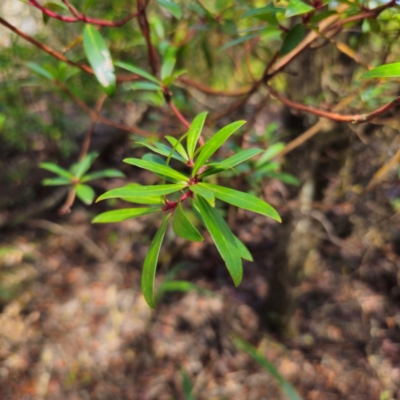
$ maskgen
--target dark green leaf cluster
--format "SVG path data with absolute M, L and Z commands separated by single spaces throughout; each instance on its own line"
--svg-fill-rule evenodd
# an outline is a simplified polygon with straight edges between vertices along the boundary
M 47 162 L 40 163 L 40 167 L 56 174 L 59 177 L 43 179 L 42 184 L 48 186 L 54 186 L 67 185 L 71 186 L 75 189 L 77 197 L 84 203 L 89 205 L 92 204 L 95 194 L 94 190 L 90 186 L 85 183 L 93 180 L 103 178 L 122 177 L 126 176 L 121 172 L 114 169 L 108 169 L 88 174 L 86 173 L 90 168 L 95 159 L 99 155 L 95 152 L 93 152 L 88 154 L 80 161 L 72 165 L 70 169 L 67 170 L 53 163 Z
M 231 231 L 224 219 L 215 207 L 217 199 L 232 205 L 264 215 L 280 222 L 279 214 L 272 206 L 255 196 L 222 186 L 205 182 L 205 178 L 234 167 L 244 161 L 260 153 L 260 149 L 250 149 L 242 151 L 220 162 L 210 162 L 209 160 L 231 135 L 243 125 L 246 121 L 237 121 L 226 126 L 213 135 L 209 141 L 199 147 L 198 143 L 207 113 L 201 113 L 193 121 L 187 133 L 178 140 L 171 137 L 166 138 L 173 147 L 158 143 L 146 146 L 155 152 L 167 158 L 167 161 L 155 154 L 146 154 L 143 159 L 131 158 L 125 159 L 124 162 L 150 171 L 158 175 L 164 182 L 158 185 L 144 186 L 133 184 L 111 190 L 99 197 L 98 201 L 113 198 L 120 198 L 126 201 L 146 205 L 146 207 L 130 208 L 105 212 L 97 216 L 92 222 L 98 223 L 117 222 L 158 211 L 167 213 L 151 244 L 144 263 L 142 278 L 142 288 L 145 299 L 151 307 L 155 307 L 154 284 L 157 262 L 162 242 L 170 219 L 172 219 L 172 228 L 176 235 L 191 241 L 202 241 L 203 237 L 185 212 L 183 205 L 190 202 L 194 212 L 210 234 L 236 286 L 240 284 L 242 277 L 242 259 L 252 260 L 251 255 L 245 246 Z M 186 174 L 168 165 L 171 158 L 183 163 L 186 169 L 190 168 L 192 173 Z M 186 138 L 186 148 L 181 144 Z M 166 195 L 174 195 L 171 200 Z

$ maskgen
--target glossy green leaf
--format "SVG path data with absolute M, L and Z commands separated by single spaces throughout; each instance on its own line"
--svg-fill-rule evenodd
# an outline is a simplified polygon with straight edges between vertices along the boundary
M 245 121 L 236 121 L 226 126 L 220 130 L 202 147 L 193 167 L 192 176 L 195 176 L 198 171 L 204 164 L 220 147 L 230 136 L 242 126 L 247 122 Z
M 181 182 L 188 182 L 189 178 L 181 173 L 167 166 L 161 165 L 158 163 L 148 161 L 140 159 L 132 158 L 122 160 L 126 163 L 154 172 L 154 173 L 162 175 L 166 177 L 166 179 L 171 178 L 176 181 Z
M 213 191 L 208 188 L 202 183 L 197 183 L 199 184 L 194 184 L 189 187 L 192 192 L 198 194 L 196 195 L 202 196 L 213 208 L 215 205 L 215 196 Z
M 363 75 L 362 74 L 361 79 L 382 78 L 393 78 L 400 77 L 400 63 L 390 63 L 392 64 L 387 64 L 379 66 L 369 71 Z
M 88 205 L 92 204 L 95 194 L 94 190 L 89 186 L 84 184 L 79 184 L 75 186 L 75 188 L 77 197 L 84 203 Z
M 163 63 L 161 69 L 161 78 L 164 84 L 165 84 L 164 80 L 172 75 L 175 65 L 176 61 L 175 57 L 168 57 Z
M 106 178 L 117 178 L 115 177 L 122 178 L 126 176 L 120 171 L 115 169 L 107 169 L 100 171 L 96 172 L 83 176 L 81 180 L 80 180 L 82 183 L 97 179 Z
M 243 242 L 241 242 L 239 238 L 238 238 L 234 235 L 236 245 L 238 248 L 240 255 L 241 258 L 251 262 L 253 261 L 253 258 L 251 254 Z
M 171 136 L 166 136 L 165 138 L 169 141 L 172 146 L 186 161 L 189 159 L 185 149 L 181 143 L 175 138 Z
M 199 178 L 202 179 L 208 176 L 210 176 L 219 173 L 228 169 L 230 169 L 229 168 L 219 163 L 212 163 L 212 166 L 210 163 L 210 167 L 207 167 L 207 169 L 199 175 Z
M 99 201 L 111 198 L 142 198 L 150 196 L 150 197 L 167 195 L 181 190 L 188 186 L 185 184 L 168 184 L 166 185 L 153 185 L 147 186 L 133 185 L 129 185 L 121 188 L 113 189 L 105 193 L 96 200 Z
M 254 17 L 272 14 L 276 14 L 278 12 L 283 12 L 284 10 L 283 8 L 277 7 L 276 7 L 272 4 L 268 4 L 267 6 L 259 8 L 254 8 L 249 10 L 242 14 L 241 19 L 247 18 L 250 17 Z
M 185 239 L 198 242 L 204 240 L 202 236 L 189 220 L 184 212 L 180 201 L 174 211 L 172 227 L 176 235 Z
M 239 251 L 236 244 L 235 238 L 225 221 L 215 208 L 212 208 L 202 197 L 195 195 L 195 202 L 201 215 L 205 225 L 209 232 L 221 256 L 225 262 L 228 270 L 234 282 L 235 286 L 239 285 L 242 279 L 243 271 L 242 263 Z
M 182 12 L 179 6 L 173 2 L 172 1 L 164 0 L 157 0 L 157 1 L 161 6 L 169 11 L 175 18 L 180 19 L 182 18 Z
M 83 159 L 75 164 L 71 167 L 71 172 L 73 173 L 75 177 L 80 178 L 89 170 L 91 166 L 94 161 L 98 156 L 98 152 L 92 152 L 88 154 L 83 158 Z
M 152 82 L 142 81 L 137 81 L 139 82 L 134 82 L 131 87 L 133 91 L 134 90 L 143 90 L 158 91 L 162 90 L 161 86 L 158 84 Z
M 276 379 L 282 388 L 289 400 L 301 400 L 301 398 L 297 392 L 289 382 L 284 379 L 273 364 L 260 354 L 260 352 L 244 340 L 238 338 L 234 338 L 234 342 L 237 348 L 247 353 Z
M 258 154 L 260 154 L 264 150 L 255 148 L 245 150 L 241 151 L 225 160 L 221 161 L 219 164 L 227 168 L 232 168 L 237 165 L 253 157 Z
M 165 166 L 167 161 L 157 155 L 156 154 L 148 153 L 147 153 L 142 156 L 142 159 L 150 162 L 154 162 Z
M 171 215 L 172 214 L 168 214 L 164 220 L 161 226 L 158 230 L 152 242 L 148 251 L 145 259 L 142 273 L 141 284 L 143 294 L 145 299 L 147 303 L 150 307 L 155 308 L 154 289 L 154 285 L 156 269 L 160 250 L 163 239 L 164 238 L 168 222 Z
M 238 207 L 263 215 L 267 216 L 281 223 L 281 218 L 277 212 L 272 206 L 255 196 L 242 192 L 232 189 L 208 183 L 203 184 L 208 188 L 214 190 L 215 197 L 223 201 Z
M 288 33 L 285 37 L 285 38 L 280 49 L 280 55 L 284 55 L 288 53 L 294 49 L 303 39 L 305 35 L 306 31 L 304 25 L 300 23 L 294 26 Z
M 57 178 L 50 178 L 42 180 L 42 184 L 45 186 L 52 186 L 67 185 L 71 184 L 71 180 L 67 178 L 63 177 L 59 177 Z
M 163 204 L 165 203 L 163 197 L 159 195 L 148 195 L 150 196 L 130 197 L 123 197 L 122 200 L 128 202 L 138 204 L 156 205 Z M 137 187 L 143 187 L 143 186 L 136 183 L 131 183 L 125 186 L 126 188 Z
M 106 94 L 110 96 L 115 92 L 116 84 L 116 80 L 112 58 L 106 43 L 98 30 L 92 25 L 86 25 L 83 36 L 83 45 L 85 53 L 97 79 L 103 88 Z
M 160 154 L 168 158 L 170 154 L 172 149 L 169 147 L 161 143 L 156 143 L 157 147 L 147 143 L 143 142 L 136 142 L 136 144 L 146 147 L 154 152 L 158 154 Z M 177 160 L 186 164 L 186 163 L 185 159 L 176 152 L 174 152 L 171 157 Z
M 73 178 L 73 174 L 72 173 L 57 165 L 52 163 L 46 162 L 44 162 L 39 164 L 40 168 L 47 170 L 61 176 L 69 179 Z
M 93 219 L 92 223 L 111 223 L 120 222 L 129 219 L 138 217 L 152 213 L 161 210 L 161 206 L 157 207 L 145 208 L 132 208 L 122 209 L 110 211 L 105 212 L 98 215 Z
M 256 162 L 256 166 L 260 166 L 268 162 L 272 159 L 286 147 L 285 143 L 281 142 L 277 142 L 268 147 L 267 149 Z
M 295 16 L 305 14 L 315 10 L 314 8 L 307 4 L 299 0 L 290 0 L 290 1 L 285 13 L 285 18 L 289 18 Z
M 32 62 L 27 62 L 26 64 L 29 69 L 30 69 L 39 75 L 49 80 L 54 81 L 55 79 L 55 78 L 48 70 L 37 64 Z
M 142 77 L 159 85 L 161 83 L 157 78 L 146 71 L 129 63 L 119 61 L 114 63 L 114 65 L 129 71 Z
M 192 122 L 189 129 L 187 139 L 187 152 L 190 159 L 193 160 L 195 149 L 206 119 L 208 112 L 202 112 L 195 117 Z

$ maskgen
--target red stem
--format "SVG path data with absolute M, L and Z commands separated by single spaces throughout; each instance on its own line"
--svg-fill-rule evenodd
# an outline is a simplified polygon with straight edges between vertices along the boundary
M 165 200 L 166 204 L 162 209 L 164 211 L 172 210 L 176 208 L 179 202 L 181 202 L 181 203 L 187 199 L 188 198 L 193 196 L 193 192 L 190 190 L 187 191 L 187 192 L 183 194 L 179 200 L 175 201 L 168 201 L 167 199 Z
M 169 101 L 168 103 L 171 109 L 174 113 L 176 116 L 185 127 L 188 128 L 190 127 L 190 123 L 189 122 L 180 112 L 176 107 L 172 101 Z

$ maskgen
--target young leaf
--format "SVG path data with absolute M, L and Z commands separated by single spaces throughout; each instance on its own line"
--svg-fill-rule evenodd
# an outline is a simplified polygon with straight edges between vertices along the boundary
M 363 75 L 362 74 L 361 79 L 380 78 L 393 78 L 400 77 L 400 62 L 398 63 L 394 63 L 382 65 L 375 68 L 369 71 Z
M 116 78 L 114 72 L 114 68 L 110 52 L 105 41 L 104 40 L 99 31 L 97 31 L 93 25 L 86 25 L 83 36 L 83 44 L 86 55 L 97 79 L 103 88 L 106 94 L 110 96 L 115 92 L 116 84 Z
M 60 177 L 56 178 L 50 178 L 42 180 L 42 184 L 45 186 L 54 186 L 63 185 L 67 185 L 71 184 L 71 183 L 70 179 L 63 177 Z
M 234 235 L 236 245 L 238 248 L 240 255 L 241 258 L 252 262 L 253 260 L 253 258 L 251 254 L 245 245 L 241 242 L 239 238 L 238 238 Z
M 142 77 L 159 85 L 160 85 L 161 82 L 155 77 L 146 71 L 140 68 L 125 62 L 118 61 L 114 63 L 114 65 L 129 71 Z
M 166 136 L 165 138 L 169 141 L 173 148 L 175 148 L 178 153 L 187 161 L 189 159 L 185 149 L 184 148 L 180 142 L 175 138 L 170 136 Z
M 241 151 L 233 156 L 232 156 L 227 159 L 220 162 L 219 164 L 227 168 L 232 168 L 237 165 L 249 159 L 262 152 L 264 150 L 255 148 L 245 150 Z
M 290 0 L 290 1 L 285 13 L 285 18 L 289 18 L 295 16 L 305 14 L 315 10 L 314 7 L 309 6 L 311 5 L 306 4 L 299 0 Z
M 132 83 L 132 87 L 131 85 L 132 90 L 143 90 L 160 91 L 161 89 L 160 85 L 156 84 L 152 82 L 140 81 Z
M 40 163 L 40 168 L 47 170 L 63 177 L 69 179 L 73 178 L 73 174 L 72 173 L 57 165 L 52 163 L 46 162 Z
M 181 190 L 188 186 L 185 184 L 169 184 L 165 185 L 153 185 L 147 186 L 133 185 L 129 185 L 121 188 L 113 189 L 105 193 L 98 198 L 96 202 L 103 200 L 111 198 L 139 198 L 159 196 L 170 194 Z
M 237 348 L 244 351 L 248 354 L 265 369 L 278 381 L 286 395 L 290 400 L 301 400 L 301 398 L 291 384 L 282 377 L 274 365 L 270 362 L 263 356 L 252 346 L 244 340 L 238 338 L 234 338 L 234 342 Z
M 243 269 L 240 254 L 233 234 L 220 214 L 213 208 L 200 196 L 195 196 L 195 201 L 206 227 L 210 233 L 217 248 L 221 256 L 225 262 L 228 270 L 234 282 L 235 286 L 239 285 L 242 279 Z
M 120 222 L 128 219 L 133 218 L 139 217 L 145 215 L 161 210 L 161 206 L 157 207 L 145 208 L 134 208 L 122 209 L 110 211 L 105 212 L 98 215 L 93 219 L 92 223 L 109 223 Z
M 281 218 L 277 212 L 272 206 L 255 196 L 242 192 L 232 189 L 208 183 L 202 184 L 213 191 L 214 189 L 215 197 L 223 201 L 241 208 L 263 215 L 267 216 L 281 223 Z
M 192 176 L 195 176 L 198 171 L 203 165 L 219 148 L 229 137 L 243 125 L 247 122 L 245 121 L 236 121 L 226 126 L 220 130 L 202 147 L 193 167 Z
M 175 18 L 180 19 L 181 19 L 182 15 L 182 12 L 179 6 L 171 1 L 165 0 L 157 0 L 158 3 L 163 7 L 169 11 Z
M 199 183 L 190 186 L 190 190 L 198 195 L 203 197 L 212 207 L 215 207 L 215 199 L 214 192 L 206 187 L 203 183 Z
M 79 184 L 75 186 L 75 188 L 77 197 L 84 203 L 88 205 L 92 204 L 93 200 L 95 196 L 95 192 L 94 191 L 90 186 L 82 184 Z
M 255 166 L 260 166 L 271 160 L 274 157 L 281 151 L 286 147 L 285 143 L 281 142 L 277 142 L 268 147 L 267 149 L 257 161 Z
M 194 118 L 191 124 L 188 132 L 187 141 L 187 149 L 188 155 L 191 160 L 193 159 L 195 150 L 198 140 L 204 125 L 204 123 L 208 113 L 206 112 L 202 112 Z
M 120 171 L 115 169 L 107 169 L 105 170 L 104 170 L 85 175 L 80 181 L 82 183 L 97 179 L 104 178 L 111 178 L 118 177 L 122 178 L 126 176 Z
M 90 169 L 90 167 L 95 159 L 96 157 L 97 159 L 98 153 L 96 152 L 92 152 L 88 154 L 82 159 L 82 160 L 75 164 L 71 167 L 71 171 L 74 175 L 75 177 L 80 178 Z
M 182 207 L 181 202 L 179 202 L 174 212 L 173 221 L 172 227 L 176 235 L 185 239 L 192 241 L 202 241 L 204 240 L 202 236 L 189 220 L 184 212 Z
M 173 70 L 175 66 L 176 61 L 175 57 L 168 57 L 163 63 L 161 69 L 161 78 L 164 84 L 165 84 L 164 80 L 172 75 Z
M 28 68 L 35 72 L 39 75 L 47 79 L 52 81 L 56 79 L 55 78 L 48 70 L 37 64 L 32 62 L 27 62 L 26 64 Z
M 288 53 L 294 49 L 303 39 L 305 35 L 306 30 L 303 24 L 299 23 L 294 26 L 288 33 L 285 38 L 280 49 L 280 55 L 284 55 Z
M 161 246 L 166 230 L 168 221 L 171 215 L 172 214 L 168 214 L 164 220 L 161 226 L 158 230 L 151 244 L 145 259 L 142 273 L 141 284 L 143 294 L 145 299 L 147 303 L 150 307 L 155 308 L 154 289 L 154 283 L 157 264 L 160 250 Z
M 123 159 L 124 162 L 153 172 L 164 176 L 167 178 L 171 178 L 175 181 L 182 182 L 188 182 L 190 178 L 171 168 L 157 163 L 139 159 L 133 158 Z
M 146 147 L 156 153 L 169 157 L 170 153 L 172 149 L 165 145 L 161 143 L 156 143 L 157 147 L 154 146 L 144 142 L 136 142 L 136 144 Z M 186 164 L 185 159 L 184 159 L 176 152 L 174 152 L 171 157 L 177 160 Z

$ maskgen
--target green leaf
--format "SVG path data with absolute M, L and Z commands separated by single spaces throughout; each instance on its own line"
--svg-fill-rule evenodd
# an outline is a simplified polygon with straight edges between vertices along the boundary
M 60 13 L 60 11 L 64 11 L 64 10 L 68 11 L 68 7 L 64 4 L 60 2 L 52 0 L 54 1 L 50 2 L 46 2 L 44 5 L 43 3 L 43 7 L 51 11 L 58 13 Z M 50 16 L 46 15 L 48 14 L 43 13 L 43 20 L 46 25 L 50 19 Z
M 86 0 L 86 1 L 83 8 L 83 14 L 85 14 L 88 9 L 92 4 L 95 1 L 93 0 Z
M 92 152 L 88 154 L 82 159 L 82 160 L 72 166 L 70 170 L 74 175 L 75 177 L 80 178 L 89 170 L 91 166 L 94 161 L 98 156 L 98 152 Z
M 6 115 L 2 113 L 0 113 L 0 130 L 1 130 L 6 120 Z
M 172 146 L 186 161 L 189 159 L 185 149 L 184 148 L 180 142 L 175 138 L 170 136 L 166 136 L 165 138 L 169 141 Z
M 140 186 L 141 185 L 129 185 L 121 188 L 113 189 L 105 193 L 98 198 L 96 202 L 103 200 L 111 198 L 139 198 L 159 196 L 170 194 L 181 190 L 188 186 L 185 184 L 168 184 L 166 185 Z
M 94 191 L 90 186 L 82 184 L 79 184 L 75 186 L 75 188 L 77 197 L 84 203 L 88 205 L 92 204 L 93 200 L 95 196 L 95 192 Z
M 305 35 L 306 30 L 303 24 L 299 23 L 294 26 L 288 33 L 285 38 L 280 49 L 280 55 L 284 55 L 288 53 L 294 49 L 303 39 Z
M 271 177 L 269 178 L 277 179 L 287 184 L 298 186 L 300 183 L 299 179 L 292 175 L 287 173 L 276 172 L 272 171 L 268 171 L 266 174 L 266 176 Z
M 105 212 L 98 215 L 93 219 L 92 223 L 109 223 L 120 222 L 131 218 L 135 218 L 155 212 L 161 210 L 161 206 L 157 207 L 145 208 L 132 208 L 122 209 L 110 211 Z
M 195 149 L 206 119 L 208 112 L 202 112 L 195 117 L 192 122 L 189 129 L 187 139 L 187 149 L 188 155 L 191 160 L 193 160 Z
M 214 192 L 206 187 L 203 183 L 200 183 L 192 185 L 189 188 L 190 190 L 198 195 L 203 197 L 212 207 L 215 207 L 215 199 Z
M 219 53 L 220 52 L 234 46 L 244 42 L 260 35 L 260 32 L 256 33 L 254 33 L 245 35 L 228 42 L 219 49 Z
M 252 262 L 253 260 L 253 258 L 251 254 L 245 245 L 241 242 L 239 238 L 238 238 L 234 235 L 236 245 L 238 248 L 240 255 L 241 258 Z
M 272 206 L 255 196 L 242 192 L 232 189 L 208 183 L 203 184 L 208 188 L 214 190 L 215 197 L 223 201 L 238 207 L 244 209 L 269 217 L 281 223 L 281 218 L 277 212 Z
M 157 196 L 150 196 L 130 197 L 124 197 L 123 200 L 124 201 L 137 204 L 148 204 L 148 205 L 152 204 L 156 205 L 163 204 L 165 203 L 163 197 L 159 195 L 155 195 Z M 126 184 L 125 188 L 136 187 L 143 187 L 143 186 L 136 183 L 131 183 L 127 185 Z
M 392 64 L 387 64 L 379 66 L 369 71 L 363 75 L 362 74 L 361 79 L 382 78 L 393 78 L 400 77 L 400 63 L 390 63 Z
M 199 178 L 202 179 L 208 176 L 210 176 L 219 173 L 228 169 L 230 168 L 226 167 L 219 163 L 211 163 L 213 164 L 206 164 L 211 166 L 209 167 L 207 167 L 207 169 L 199 175 Z
M 104 178 L 113 178 L 117 177 L 122 178 L 126 176 L 120 171 L 115 169 L 107 169 L 100 171 L 96 172 L 83 176 L 80 182 L 84 183 L 92 180 Z
M 240 17 L 242 19 L 250 17 L 265 16 L 263 15 L 275 14 L 278 12 L 282 12 L 285 10 L 282 8 L 276 7 L 272 4 L 267 5 L 267 6 L 259 8 L 254 8 L 247 11 Z
M 163 63 L 161 69 L 161 78 L 164 84 L 165 84 L 164 80 L 172 75 L 173 70 L 175 66 L 176 61 L 175 56 L 174 56 L 166 59 Z
M 271 160 L 273 158 L 285 148 L 285 143 L 281 142 L 277 142 L 268 147 L 267 149 L 256 162 L 256 166 L 260 166 Z
M 182 380 L 182 385 L 185 398 L 185 400 L 195 400 L 195 398 L 192 392 L 192 386 L 189 378 L 185 370 L 181 370 Z
M 189 178 L 181 173 L 169 167 L 162 165 L 158 163 L 148 161 L 134 158 L 123 159 L 124 162 L 153 172 L 164 176 L 167 178 L 171 178 L 175 181 L 182 182 L 188 182 Z
M 145 259 L 142 273 L 141 284 L 142 289 L 144 297 L 147 303 L 150 307 L 155 308 L 154 289 L 154 283 L 157 264 L 160 250 L 161 246 L 166 230 L 168 221 L 171 215 L 172 214 L 168 214 L 164 220 L 161 226 L 158 230 L 151 244 Z
M 71 180 L 67 178 L 63 177 L 58 177 L 60 178 L 50 178 L 42 180 L 42 184 L 45 186 L 54 186 L 63 185 L 67 185 L 71 184 Z
M 125 62 L 118 61 L 114 63 L 114 65 L 129 71 L 142 77 L 159 85 L 161 82 L 155 77 L 146 71 L 140 68 Z
M 220 130 L 202 147 L 193 167 L 192 176 L 195 176 L 198 171 L 203 165 L 219 148 L 229 137 L 243 125 L 247 122 L 245 121 L 236 121 L 226 126 Z
M 136 142 L 136 144 L 146 147 L 156 153 L 169 157 L 170 154 L 172 149 L 165 145 L 161 143 L 156 142 L 156 146 L 143 142 Z M 177 152 L 174 152 L 171 157 L 177 160 L 186 164 L 186 163 L 185 159 L 180 156 Z
M 237 165 L 249 159 L 262 152 L 264 150 L 255 148 L 251 148 L 251 149 L 244 150 L 232 156 L 227 159 L 220 162 L 219 164 L 227 168 L 232 168 Z
M 287 397 L 291 400 L 301 400 L 301 398 L 291 384 L 283 378 L 273 364 L 269 361 L 263 356 L 252 346 L 244 340 L 238 338 L 234 338 L 234 342 L 237 348 L 244 351 L 248 354 L 266 370 L 278 381 L 283 390 Z
M 172 227 L 176 235 L 185 239 L 198 242 L 205 240 L 202 236 L 189 220 L 184 212 L 180 201 L 178 204 L 174 212 L 173 223 Z
M 83 36 L 83 45 L 85 53 L 97 79 L 103 88 L 106 94 L 110 96 L 115 92 L 116 84 L 116 80 L 112 58 L 106 43 L 98 30 L 97 31 L 93 25 L 86 25 Z
M 175 18 L 180 19 L 181 19 L 182 15 L 182 12 L 179 6 L 176 4 L 170 1 L 166 0 L 157 0 L 158 3 L 163 7 L 169 11 Z
M 290 1 L 285 13 L 285 18 L 289 18 L 295 16 L 305 14 L 315 10 L 314 7 L 309 6 L 311 5 L 306 4 L 299 0 L 290 0 Z
M 69 179 L 73 178 L 73 174 L 72 173 L 57 165 L 53 163 L 48 162 L 44 162 L 39 164 L 40 168 L 47 170 L 63 177 Z
M 32 62 L 27 62 L 26 64 L 29 69 L 30 69 L 39 75 L 49 80 L 54 81 L 55 79 L 55 78 L 48 70 L 37 64 Z
M 239 251 L 236 245 L 235 238 L 222 216 L 201 197 L 196 195 L 195 197 L 195 201 L 206 227 L 210 233 L 213 240 L 221 256 L 225 262 L 228 270 L 234 282 L 235 286 L 239 285 L 242 279 L 243 272 L 242 263 Z
M 133 89 L 131 90 L 144 90 L 159 91 L 162 89 L 160 85 L 152 82 L 140 81 L 133 83 L 131 88 Z

